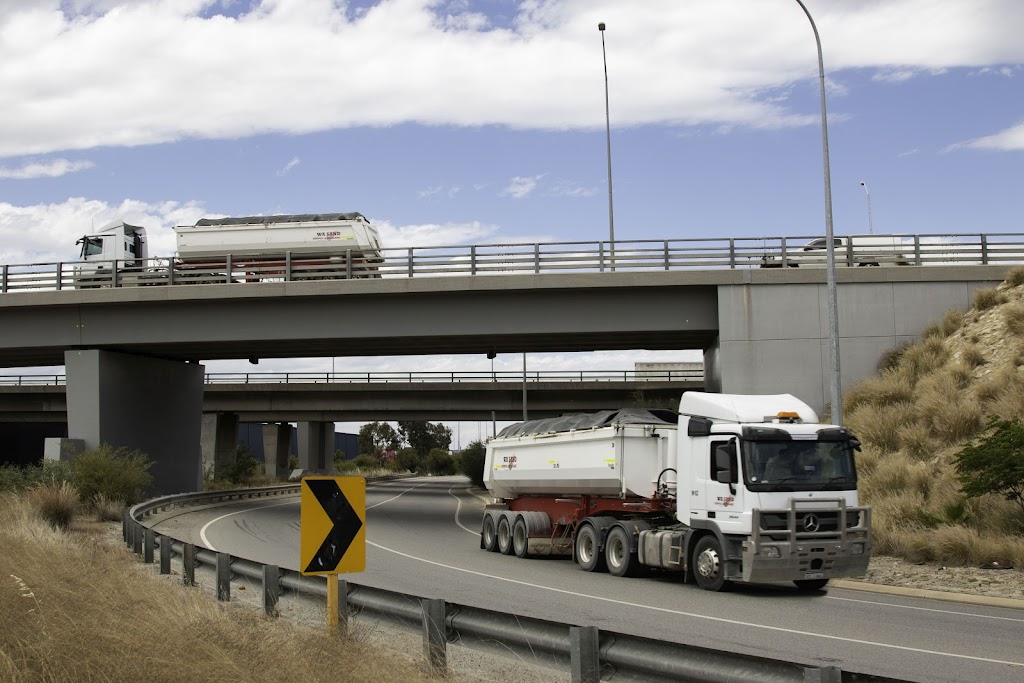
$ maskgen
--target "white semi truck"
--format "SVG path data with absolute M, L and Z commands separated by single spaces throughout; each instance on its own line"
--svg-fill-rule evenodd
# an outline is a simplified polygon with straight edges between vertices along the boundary
M 495 501 L 485 507 L 481 530 L 481 549 L 525 558 L 534 555 L 569 555 L 586 571 L 607 571 L 618 576 L 638 575 L 650 569 L 677 572 L 707 590 L 724 590 L 733 582 L 792 582 L 801 590 L 819 590 L 832 578 L 864 575 L 871 552 L 870 508 L 858 505 L 855 454 L 860 442 L 843 427 L 820 423 L 810 406 L 790 395 L 739 395 L 685 392 L 678 412 L 629 409 L 516 423 L 487 443 L 484 480 Z
M 291 273 L 293 279 L 335 279 L 379 276 L 377 266 L 381 261 L 381 245 L 378 231 L 360 213 L 334 213 L 202 219 L 193 225 L 175 227 L 177 254 L 174 258 L 150 259 L 145 228 L 116 221 L 78 240 L 80 261 L 75 268 L 75 284 L 81 287 L 109 286 L 113 284 L 163 284 L 177 275 L 181 282 L 202 283 L 280 279 Z

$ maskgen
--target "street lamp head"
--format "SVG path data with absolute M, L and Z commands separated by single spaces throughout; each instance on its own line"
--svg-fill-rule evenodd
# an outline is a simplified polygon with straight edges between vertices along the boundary
M 867 184 L 863 181 L 859 181 L 861 182 L 859 183 L 861 186 L 865 186 Z
M 605 31 L 606 26 L 604 22 L 600 22 L 598 25 L 599 32 L 600 31 Z

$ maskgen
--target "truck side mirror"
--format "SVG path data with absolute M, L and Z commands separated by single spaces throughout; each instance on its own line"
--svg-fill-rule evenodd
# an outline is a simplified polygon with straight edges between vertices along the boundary
M 738 483 L 738 472 L 736 446 L 735 441 L 716 445 L 714 453 L 713 468 L 714 468 L 713 477 L 717 482 L 722 483 L 733 484 Z

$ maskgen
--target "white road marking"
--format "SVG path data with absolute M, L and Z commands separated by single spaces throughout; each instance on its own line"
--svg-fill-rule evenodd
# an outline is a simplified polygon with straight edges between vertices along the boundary
M 824 596 L 828 599 L 891 607 L 932 612 L 962 616 L 968 616 L 978 618 L 1000 620 L 1024 623 L 1024 619 L 989 615 L 971 614 L 973 613 L 950 610 L 946 610 L 906 605 L 899 605 L 883 602 L 849 598 L 844 598 L 836 596 Z
M 462 506 L 462 502 L 460 498 L 452 492 L 458 485 L 453 485 L 448 492 L 451 495 L 457 500 L 457 507 L 455 513 L 455 523 L 463 530 L 475 535 L 479 535 L 479 532 L 470 529 L 463 525 L 459 520 L 459 514 Z M 463 485 L 462 489 L 466 489 Z
M 622 606 L 648 610 L 680 616 L 797 635 L 912 652 L 997 664 L 1016 666 L 1024 666 L 1024 662 L 1016 662 L 935 651 L 924 649 L 877 642 L 771 626 L 652 606 L 556 588 L 484 573 L 433 561 L 411 555 L 368 541 L 366 544 L 408 559 L 450 570 L 469 574 L 492 580 L 505 582 L 536 589 L 549 591 L 575 597 L 590 599 Z

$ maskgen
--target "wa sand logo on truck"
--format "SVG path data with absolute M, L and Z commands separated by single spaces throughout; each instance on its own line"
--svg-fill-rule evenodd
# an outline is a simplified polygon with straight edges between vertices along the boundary
M 350 234 L 345 234 L 341 231 L 317 231 L 313 239 L 315 241 L 333 240 L 342 239 L 354 239 L 354 235 Z

